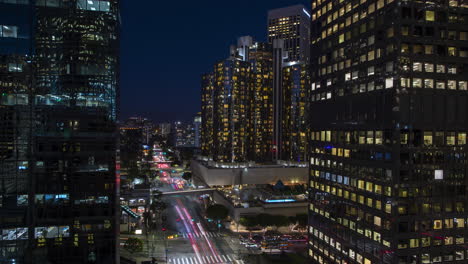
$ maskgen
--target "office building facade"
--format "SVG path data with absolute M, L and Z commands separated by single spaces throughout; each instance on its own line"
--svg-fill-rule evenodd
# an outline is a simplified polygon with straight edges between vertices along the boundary
M 19 0 L 15 1 L 0 1 L 0 114 L 1 118 L 0 145 L 0 225 L 2 236 L 0 243 L 0 263 L 117 263 L 117 228 L 116 215 L 118 180 L 116 168 L 117 139 L 116 118 L 118 110 L 118 98 L 119 0 L 105 1 L 38 1 Z
M 301 141 L 297 138 L 305 135 L 305 131 L 302 125 L 305 121 L 293 120 L 295 114 L 303 114 L 303 120 L 307 112 L 299 109 L 306 104 L 306 86 L 309 82 L 309 70 L 302 71 L 297 67 L 302 67 L 306 70 L 310 59 L 310 12 L 302 5 L 296 5 L 283 8 L 276 9 L 268 11 L 268 40 L 273 46 L 273 122 L 274 132 L 273 141 L 273 160 L 284 160 L 305 161 L 306 152 L 306 142 L 304 136 Z M 300 121 L 300 123 L 293 123 L 296 121 Z
M 201 146 L 201 125 L 202 123 L 201 114 L 200 112 L 195 115 L 193 123 L 194 131 L 194 147 L 196 148 L 200 148 Z
M 306 135 L 307 133 L 307 108 L 307 92 L 310 86 L 309 69 L 308 65 L 304 63 L 296 63 L 282 68 L 282 92 L 283 104 L 281 116 L 281 136 L 280 140 L 281 146 L 280 160 L 290 161 L 305 162 L 307 155 L 307 148 L 308 140 Z
M 310 12 L 302 5 L 295 5 L 287 7 L 271 10 L 268 13 L 268 42 L 272 45 L 274 40 L 279 39 L 284 40 L 284 51 L 287 57 L 284 62 L 291 62 L 296 61 L 308 62 L 310 58 Z
M 393 264 L 446 263 L 467 263 L 467 181 L 466 134 L 468 129 L 467 114 L 467 59 L 468 43 L 467 39 L 468 7 L 466 1 L 415 1 L 378 0 L 374 1 L 312 1 L 312 25 L 310 119 L 310 178 L 309 255 L 312 263 L 389 263 Z

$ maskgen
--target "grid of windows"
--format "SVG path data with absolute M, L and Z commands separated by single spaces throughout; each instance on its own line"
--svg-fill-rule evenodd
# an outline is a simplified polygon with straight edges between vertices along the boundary
M 367 0 L 345 1 L 316 0 L 312 2 L 311 61 L 310 123 L 312 128 L 309 139 L 310 173 L 309 255 L 314 263 L 397 263 L 401 264 L 466 262 L 468 255 L 466 226 L 468 222 L 466 210 L 468 198 L 466 191 L 467 168 L 466 141 L 468 126 L 466 119 L 468 65 L 465 60 L 467 48 L 468 4 L 464 1 L 445 1 L 436 3 L 429 1 Z

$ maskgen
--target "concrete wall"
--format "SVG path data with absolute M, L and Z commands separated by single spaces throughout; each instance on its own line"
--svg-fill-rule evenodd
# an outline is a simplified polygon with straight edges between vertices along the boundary
M 283 181 L 283 183 L 288 184 L 293 182 L 303 184 L 307 184 L 308 180 L 308 168 L 292 167 L 270 166 L 247 168 L 211 168 L 204 166 L 201 162 L 193 160 L 191 163 L 192 172 L 194 176 L 201 179 L 210 186 L 240 185 L 243 184 L 274 184 L 279 180 Z
M 241 208 L 236 208 L 225 198 L 219 192 L 215 191 L 213 197 L 215 202 L 223 205 L 227 207 L 230 211 L 229 215 L 234 221 L 238 222 L 241 217 L 248 216 L 253 216 L 264 213 L 274 215 L 295 216 L 298 214 L 307 214 L 307 210 L 308 204 L 307 202 L 283 203 L 279 204 L 265 204 L 261 207 Z

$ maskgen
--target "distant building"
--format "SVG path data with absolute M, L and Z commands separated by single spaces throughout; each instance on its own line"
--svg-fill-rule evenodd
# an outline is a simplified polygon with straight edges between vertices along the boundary
M 248 160 L 260 162 L 265 162 L 272 161 L 273 157 L 273 84 L 273 61 L 272 48 L 271 44 L 255 42 L 249 49 L 249 55 L 248 60 L 251 69 L 250 76 L 251 94 L 252 98 L 250 101 L 251 105 L 251 143 L 249 147 L 249 151 Z
M 193 126 L 194 130 L 194 147 L 196 148 L 200 148 L 201 146 L 200 139 L 201 141 L 201 124 L 202 122 L 201 113 L 197 113 L 197 114 L 194 118 Z
M 274 40 L 279 39 L 284 40 L 284 50 L 287 58 L 284 62 L 299 62 L 297 61 L 308 62 L 310 59 L 310 26 L 311 20 L 309 11 L 302 5 L 295 5 L 287 7 L 271 10 L 268 13 L 268 43 L 273 44 Z
M 120 145 L 119 143 L 120 149 L 120 155 L 121 167 L 124 169 L 135 168 L 138 166 L 138 162 L 142 160 L 142 151 L 145 137 L 143 135 L 143 129 L 134 127 L 120 127 L 119 132 L 120 130 Z
M 131 117 L 126 120 L 122 125 L 123 127 L 132 128 L 140 128 L 142 131 L 142 135 L 144 139 L 143 143 L 148 144 L 149 144 L 150 140 L 150 139 L 153 135 L 155 130 L 155 124 L 149 119 L 144 117 L 140 117 L 139 116 L 135 117 Z
M 162 123 L 160 124 L 159 125 L 159 135 L 163 136 L 167 136 L 171 133 L 171 129 L 172 127 L 171 123 Z
M 214 130 L 213 132 L 214 112 L 214 73 L 209 73 L 202 76 L 201 85 L 201 141 L 200 140 L 201 148 L 201 154 L 205 156 L 212 156 L 213 152 Z
M 252 161 L 268 163 L 284 160 L 305 161 L 307 144 L 305 123 L 306 113 L 306 93 L 310 83 L 308 71 L 310 32 L 310 15 L 303 5 L 299 5 L 268 11 L 268 43 L 255 42 L 249 35 L 238 38 L 237 46 L 231 46 L 229 58 L 216 64 L 213 72 L 202 76 L 202 128 L 201 145 L 202 155 L 208 156 L 219 162 L 239 162 Z
M 250 71 L 249 63 L 233 57 L 231 57 L 216 64 L 214 68 L 213 119 L 213 148 L 212 155 L 216 160 L 229 161 L 233 162 L 238 161 L 243 161 L 247 159 L 250 140 L 249 131 L 251 128 L 250 118 L 251 110 L 251 102 L 249 79 Z
M 304 161 L 306 154 L 306 142 L 305 138 L 306 130 L 304 121 L 306 116 L 305 108 L 307 87 L 310 83 L 308 67 L 310 56 L 310 12 L 302 5 L 297 5 L 276 9 L 268 11 L 268 40 L 273 46 L 273 58 L 274 62 L 273 71 L 273 125 L 274 129 L 273 144 L 273 160 L 289 160 Z
M 282 68 L 282 111 L 281 115 L 282 119 L 281 126 L 281 139 L 280 137 L 281 150 L 279 158 L 282 160 L 299 162 L 306 161 L 307 153 L 308 140 L 306 135 L 308 126 L 307 121 L 307 90 L 310 86 L 309 69 L 308 65 L 304 63 L 296 63 Z
M 214 65 L 214 72 L 204 75 L 202 79 L 202 118 L 203 126 L 202 143 L 202 154 L 211 156 L 216 160 L 228 162 L 235 162 L 248 160 L 250 147 L 250 143 L 252 140 L 252 99 L 251 70 L 250 63 L 242 60 L 248 56 L 249 47 L 243 45 L 241 49 L 242 57 L 235 46 L 231 46 L 230 56 Z M 245 44 L 250 42 L 251 37 L 244 37 L 239 42 Z
M 172 146 L 176 147 L 195 148 L 196 136 L 196 132 L 195 128 L 196 122 L 189 122 L 187 123 L 179 121 L 177 121 L 172 124 L 172 128 L 170 136 L 170 142 L 169 142 Z

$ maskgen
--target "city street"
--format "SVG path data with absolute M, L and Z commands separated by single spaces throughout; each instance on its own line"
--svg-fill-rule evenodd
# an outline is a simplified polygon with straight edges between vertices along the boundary
M 191 263 L 244 263 L 241 261 L 235 261 L 240 259 L 240 255 L 239 247 L 236 247 L 236 240 L 225 234 L 220 233 L 215 226 L 210 226 L 203 216 L 201 204 L 195 196 L 178 196 L 165 199 L 168 203 L 168 224 L 169 230 L 177 233 L 179 237 L 172 239 L 168 239 L 168 263 Z M 237 246 L 239 244 L 237 239 Z

